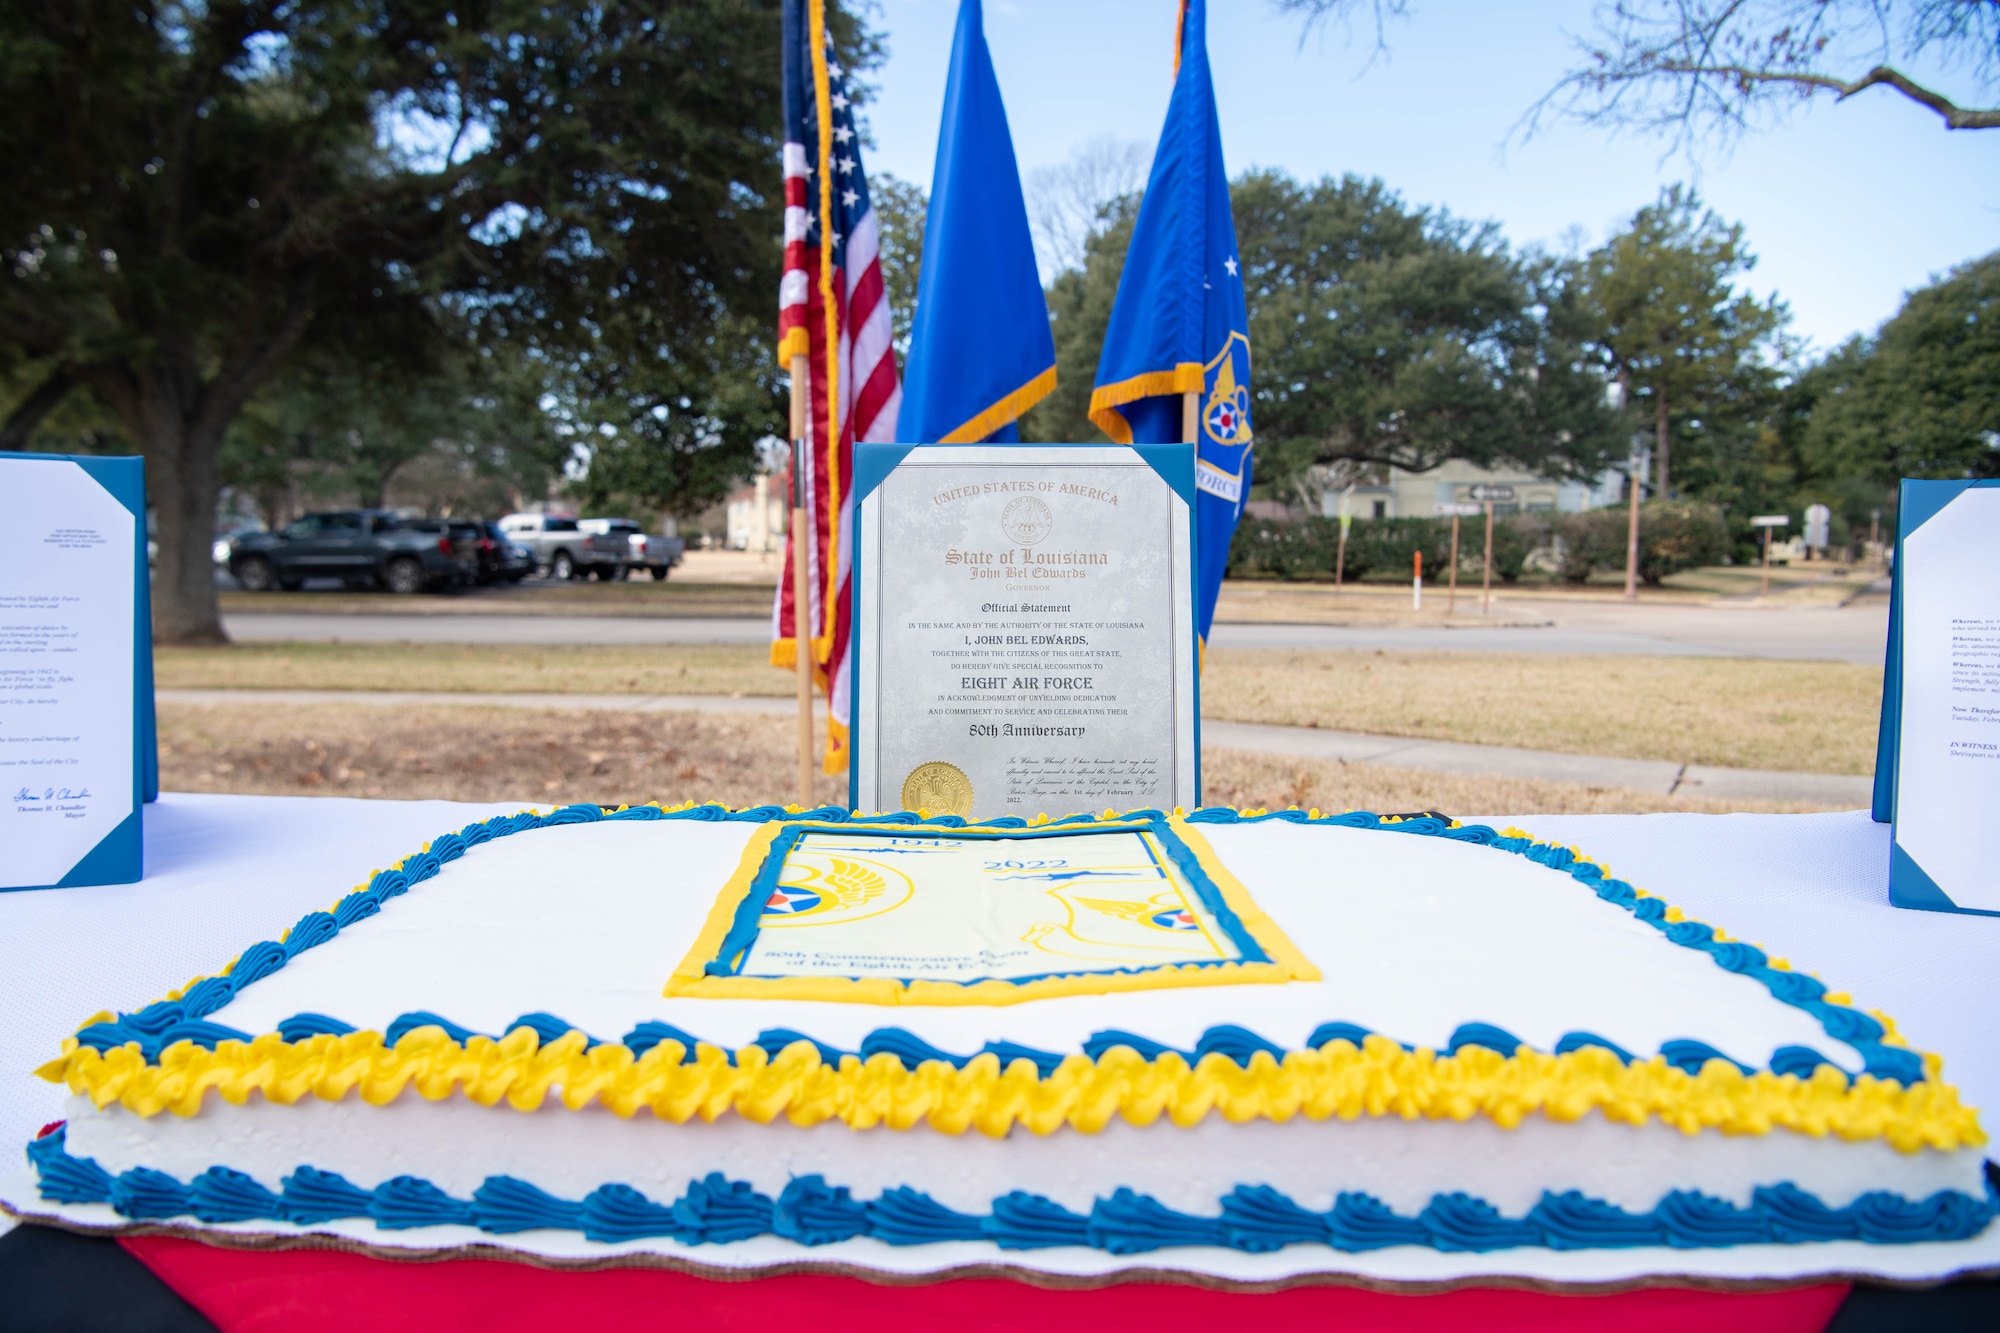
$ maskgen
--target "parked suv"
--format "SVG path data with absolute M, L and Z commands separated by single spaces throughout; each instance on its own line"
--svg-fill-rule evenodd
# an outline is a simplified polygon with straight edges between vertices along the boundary
M 584 530 L 575 518 L 533 513 L 505 515 L 499 523 L 507 538 L 529 550 L 538 568 L 558 579 L 566 580 L 594 573 L 603 578 L 622 577 L 629 559 L 626 543 L 622 536 Z
M 457 547 L 447 525 L 440 520 L 409 522 L 382 511 L 354 510 L 308 513 L 275 533 L 245 534 L 231 543 L 229 571 L 246 590 L 295 589 L 308 577 L 337 577 L 352 586 L 384 586 L 394 593 L 413 593 L 459 581 L 473 552 Z
M 496 521 L 487 520 L 475 523 L 478 546 L 478 580 L 481 584 L 518 583 L 534 570 L 535 562 L 525 547 L 515 542 L 504 533 Z

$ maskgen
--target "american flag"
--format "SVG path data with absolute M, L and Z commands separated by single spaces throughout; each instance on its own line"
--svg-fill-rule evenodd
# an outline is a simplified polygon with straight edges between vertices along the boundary
M 808 555 L 810 602 L 803 619 L 817 678 L 829 697 L 830 724 L 824 767 L 831 774 L 848 768 L 849 678 L 851 663 L 852 458 L 854 442 L 894 442 L 901 392 L 892 341 L 890 310 L 880 264 L 878 222 L 870 201 L 844 70 L 830 49 L 825 22 L 825 0 L 785 0 L 783 54 L 785 249 L 779 304 L 779 359 L 788 370 L 799 355 L 809 363 L 811 413 L 806 481 L 814 536 Z M 789 573 L 780 580 L 773 611 L 771 661 L 795 669 L 799 622 Z M 785 570 L 792 569 L 788 537 Z

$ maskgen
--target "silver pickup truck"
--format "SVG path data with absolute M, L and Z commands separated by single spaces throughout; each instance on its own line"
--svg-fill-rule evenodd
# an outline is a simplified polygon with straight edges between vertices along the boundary
M 562 581 L 592 575 L 605 580 L 624 578 L 632 559 L 625 535 L 589 530 L 575 518 L 535 513 L 516 513 L 501 518 L 500 527 L 508 539 L 530 551 L 538 570 Z
M 626 544 L 627 573 L 634 573 L 644 570 L 656 581 L 665 581 L 672 567 L 681 560 L 685 547 L 684 541 L 678 537 L 659 534 L 646 534 L 641 526 L 633 520 L 618 518 L 579 519 L 579 528 L 592 534 L 604 534 L 622 537 Z

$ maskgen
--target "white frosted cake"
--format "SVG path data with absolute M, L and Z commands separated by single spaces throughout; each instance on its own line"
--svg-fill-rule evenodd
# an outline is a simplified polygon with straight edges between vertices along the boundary
M 1009 1271 L 1056 1281 L 1165 1269 L 1226 1285 L 1366 1274 L 1392 1279 L 1517 1272 L 1583 1281 L 1639 1271 L 1733 1274 L 1852 1270 L 1857 1253 L 1989 1242 L 1994 1208 L 1977 1117 L 1887 1022 L 1763 950 L 1692 920 L 1567 849 L 1435 818 L 1209 811 L 983 823 L 816 811 L 581 807 L 471 824 L 144 1011 L 92 1018 L 41 1072 L 72 1089 L 69 1119 L 28 1146 L 34 1184 L 8 1197 L 15 1210 L 77 1226 L 183 1228 L 223 1243 L 315 1236 L 386 1253 L 512 1251 L 545 1263 L 655 1262 L 706 1270 Z

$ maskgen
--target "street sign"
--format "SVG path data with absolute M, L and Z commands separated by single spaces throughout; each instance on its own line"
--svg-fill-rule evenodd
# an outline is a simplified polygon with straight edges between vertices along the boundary
M 1830 543 L 1830 531 L 1831 509 L 1823 504 L 1814 504 L 1805 509 L 1805 540 L 1808 547 L 1817 550 L 1824 550 Z
M 1788 526 L 1790 522 L 1789 515 L 1768 515 L 1753 517 L 1750 522 L 1752 527 L 1765 528 L 1775 528 Z
M 1516 497 L 1515 489 L 1512 485 L 1494 484 L 1479 484 L 1471 487 L 1469 493 L 1472 500 L 1480 502 L 1512 502 Z
M 1434 506 L 1434 515 L 1439 516 L 1477 516 L 1484 512 L 1483 504 L 1471 502 L 1436 502 Z

